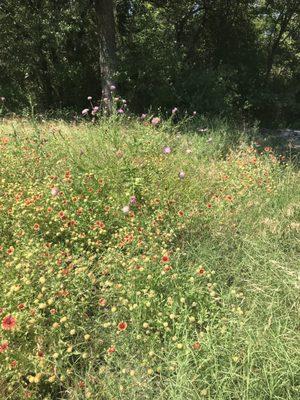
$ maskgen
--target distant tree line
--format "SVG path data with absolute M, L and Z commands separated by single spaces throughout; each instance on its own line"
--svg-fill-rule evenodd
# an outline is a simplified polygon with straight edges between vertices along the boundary
M 300 120 L 300 1 L 294 0 L 131 0 L 0 0 L 0 96 L 5 97 L 7 106 L 15 112 L 21 112 L 24 108 L 34 104 L 39 112 L 69 108 L 80 111 L 88 95 L 97 98 L 109 95 L 109 85 L 114 84 L 121 95 L 127 99 L 131 111 L 141 113 L 150 108 L 164 112 L 175 106 L 182 110 L 195 111 L 208 115 L 229 116 L 250 119 L 256 118 L 266 124 L 276 123 L 297 124 Z

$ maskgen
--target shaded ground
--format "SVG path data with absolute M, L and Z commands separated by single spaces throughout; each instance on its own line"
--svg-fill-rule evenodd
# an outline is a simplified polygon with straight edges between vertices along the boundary
M 261 137 L 263 137 L 263 143 L 259 143 L 267 146 L 271 146 L 277 153 L 298 159 L 300 152 L 300 130 L 283 129 L 279 130 L 275 130 L 262 129 L 261 132 Z

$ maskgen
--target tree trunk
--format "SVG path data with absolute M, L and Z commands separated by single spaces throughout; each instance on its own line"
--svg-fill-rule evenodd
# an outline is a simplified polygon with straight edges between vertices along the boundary
M 116 60 L 116 43 L 115 28 L 114 7 L 113 0 L 95 0 L 95 6 L 97 18 L 99 45 L 99 57 L 102 87 L 102 99 L 107 98 L 106 104 L 110 113 L 112 110 L 112 95 L 111 86 L 114 85 L 114 79 Z

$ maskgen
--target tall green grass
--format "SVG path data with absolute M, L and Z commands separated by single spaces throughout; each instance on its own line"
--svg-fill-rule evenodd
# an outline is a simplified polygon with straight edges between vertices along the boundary
M 296 400 L 300 397 L 299 374 L 299 197 L 299 174 L 294 166 L 268 148 L 258 148 L 247 135 L 220 123 L 210 125 L 208 131 L 198 132 L 194 125 L 176 126 L 166 123 L 158 127 L 113 116 L 96 124 L 83 123 L 72 125 L 61 122 L 31 123 L 25 120 L 6 120 L 0 126 L 0 246 L 0 305 L 3 319 L 11 314 L 17 323 L 11 330 L 0 328 L 0 345 L 9 344 L 0 351 L 1 398 L 18 399 L 29 397 L 36 399 L 129 399 Z M 129 205 L 131 196 L 136 196 L 137 203 Z M 171 148 L 171 154 L 163 153 L 166 146 Z M 184 180 L 179 178 L 179 171 L 185 172 Z M 50 194 L 53 188 L 59 191 L 58 195 Z

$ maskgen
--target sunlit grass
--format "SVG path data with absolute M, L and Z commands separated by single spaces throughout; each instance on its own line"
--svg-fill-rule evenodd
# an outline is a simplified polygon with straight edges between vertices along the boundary
M 300 227 L 299 216 L 299 176 L 296 170 L 268 148 L 259 148 L 237 132 L 231 135 L 230 128 L 220 126 L 207 132 L 181 134 L 179 128 L 168 123 L 156 128 L 146 123 L 114 117 L 94 125 L 86 123 L 72 125 L 61 122 L 32 123 L 25 120 L 6 120 L 0 126 L 0 244 L 1 282 L 0 301 L 2 325 L 0 336 L 1 397 L 11 399 L 31 398 L 36 399 L 221 399 L 299 399 L 299 267 L 297 257 Z M 8 327 L 3 321 L 10 315 L 15 323 Z M 171 153 L 165 154 L 164 147 L 170 147 Z

